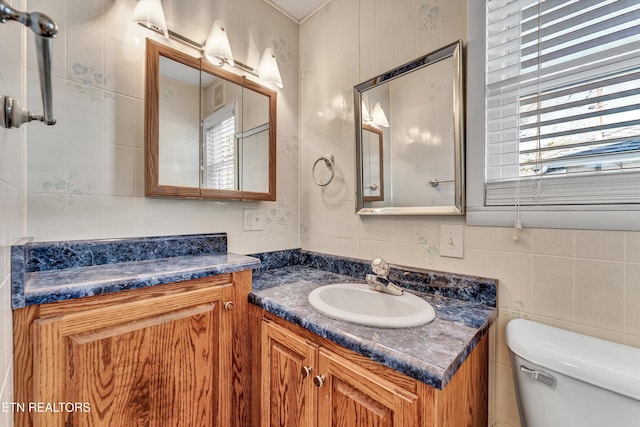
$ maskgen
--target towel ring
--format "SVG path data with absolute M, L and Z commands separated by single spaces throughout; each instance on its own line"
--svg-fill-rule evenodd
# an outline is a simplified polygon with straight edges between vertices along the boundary
M 333 154 L 328 154 L 320 157 L 316 160 L 313 166 L 312 171 L 312 177 L 314 182 L 319 186 L 325 186 L 329 184 L 334 177 L 335 173 L 335 169 L 334 158 Z

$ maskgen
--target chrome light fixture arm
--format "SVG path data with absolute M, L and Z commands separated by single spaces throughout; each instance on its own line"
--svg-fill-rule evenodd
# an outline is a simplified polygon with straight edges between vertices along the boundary
M 178 33 L 170 29 L 166 29 L 167 33 L 168 39 L 172 39 L 192 48 L 199 52 L 205 58 L 204 51 L 205 53 L 205 45 L 201 44 Z M 258 70 L 252 67 L 238 61 L 234 59 L 233 65 L 229 64 L 229 65 L 240 69 L 256 77 L 260 77 Z M 164 34 L 163 31 L 152 26 L 148 26 L 144 24 L 140 23 L 140 25 L 150 30 L 162 35 Z M 229 62 L 227 61 L 220 60 L 222 66 L 222 62 Z

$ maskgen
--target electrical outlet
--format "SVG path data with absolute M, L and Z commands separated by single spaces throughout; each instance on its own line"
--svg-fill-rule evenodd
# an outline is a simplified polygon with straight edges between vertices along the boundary
M 263 209 L 243 209 L 244 218 L 243 229 L 245 231 L 256 231 L 263 230 Z
M 440 226 L 440 256 L 458 258 L 463 258 L 464 238 L 464 225 L 458 224 L 452 224 L 446 225 L 444 224 Z

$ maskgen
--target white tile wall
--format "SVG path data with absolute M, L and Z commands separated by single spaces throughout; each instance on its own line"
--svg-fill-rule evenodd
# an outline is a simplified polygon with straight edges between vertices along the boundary
M 252 203 L 154 199 L 144 198 L 144 38 L 149 37 L 160 40 L 156 35 L 133 23 L 131 17 L 136 0 L 29 0 L 28 8 L 49 14 L 60 26 L 60 35 L 54 41 L 54 106 L 58 123 L 51 128 L 36 124 L 28 127 L 27 195 L 28 217 L 26 234 L 40 240 L 77 239 L 227 231 L 229 235 L 229 249 L 238 252 L 251 252 L 299 247 L 298 206 L 298 26 L 261 0 L 189 1 L 163 0 L 169 28 L 194 40 L 204 40 L 214 19 L 218 16 L 225 21 L 234 54 L 239 61 L 256 67 L 265 47 L 272 46 L 277 56 L 285 88 L 278 91 L 278 175 L 277 202 Z M 251 206 L 263 208 L 270 222 L 263 232 L 242 232 L 242 209 Z M 27 44 L 28 102 L 38 105 L 40 93 L 33 45 Z M 170 42 L 174 47 L 182 48 L 180 44 Z
M 301 240 L 302 248 L 368 259 L 381 256 L 394 263 L 497 278 L 499 282 L 498 296 L 499 318 L 490 335 L 490 425 L 497 427 L 515 427 L 520 425 L 516 404 L 508 349 L 504 341 L 504 328 L 509 318 L 524 317 L 588 334 L 640 347 L 640 316 L 637 309 L 640 305 L 640 233 L 605 231 L 523 229 L 517 242 L 512 239 L 513 228 L 465 227 L 465 259 L 439 257 L 439 225 L 445 223 L 464 223 L 464 218 L 412 217 L 358 217 L 354 212 L 354 174 L 347 166 L 353 164 L 354 129 L 351 119 L 335 120 L 343 114 L 341 104 L 326 101 L 340 98 L 345 91 L 364 80 L 444 45 L 466 36 L 466 5 L 464 0 L 334 0 L 300 28 L 301 71 L 301 171 L 300 178 Z M 315 156 L 330 152 L 336 155 L 337 170 L 343 170 L 343 176 L 321 189 L 311 182 L 310 169 Z M 359 59 L 352 69 L 341 66 L 346 55 Z M 340 34 L 354 34 L 359 38 L 356 47 L 353 39 L 342 40 Z
M 465 227 L 465 259 L 439 257 L 439 224 L 464 222 L 464 218 L 383 218 L 359 217 L 354 214 L 352 87 L 361 81 L 445 44 L 465 37 L 465 0 L 333 0 L 299 28 L 260 0 L 191 1 L 163 0 L 170 28 L 196 40 L 204 39 L 213 16 L 225 19 L 234 52 L 242 62 L 256 63 L 264 46 L 274 46 L 286 88 L 278 92 L 278 203 L 234 203 L 144 198 L 143 179 L 143 127 L 144 37 L 155 37 L 129 21 L 135 0 L 12 0 L 13 5 L 50 14 L 60 26 L 60 34 L 54 43 L 54 106 L 58 124 L 52 128 L 33 123 L 24 130 L 0 131 L 0 340 L 4 343 L 0 357 L 0 401 L 12 401 L 11 356 L 6 350 L 12 332 L 9 304 L 9 258 L 7 245 L 26 234 L 42 240 L 228 231 L 231 250 L 239 252 L 267 251 L 295 247 L 369 259 L 380 255 L 395 263 L 499 278 L 499 320 L 490 333 L 490 424 L 496 427 L 515 427 L 519 425 L 504 329 L 509 318 L 525 317 L 640 347 L 640 233 L 572 230 L 523 229 L 518 242 L 513 242 L 511 228 Z M 4 59 L 0 64 L 0 94 L 19 94 L 23 79 L 27 79 L 26 103 L 36 109 L 40 102 L 32 35 L 27 35 L 27 74 L 23 73 L 20 46 L 3 47 Z M 312 161 L 325 152 L 336 156 L 336 179 L 321 189 L 311 182 Z M 242 208 L 259 207 L 265 210 L 265 230 L 257 232 L 242 232 Z M 21 37 L 18 25 L 0 25 L 0 40 Z M 1 414 L 0 425 L 11 425 L 8 415 Z M 28 153 L 27 170 L 23 166 L 23 149 Z
M 24 168 L 25 134 L 24 129 L 0 129 L 0 402 L 13 402 L 12 323 L 10 273 L 10 253 L 9 246 L 24 235 L 25 225 L 24 200 L 25 195 L 24 178 Z M 0 95 L 10 95 L 25 105 L 30 106 L 23 90 L 26 78 L 22 55 L 21 45 L 24 38 L 23 27 L 15 22 L 0 25 L 0 36 L 3 58 L 0 62 Z M 0 426 L 13 426 L 12 412 L 0 412 Z M 24 0 L 13 0 L 8 3 L 18 9 L 23 10 L 25 6 Z

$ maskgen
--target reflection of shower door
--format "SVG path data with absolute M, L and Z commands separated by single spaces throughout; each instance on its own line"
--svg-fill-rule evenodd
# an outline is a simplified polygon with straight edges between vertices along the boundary
M 383 171 L 383 131 L 368 125 L 362 125 L 362 162 L 363 166 L 362 175 L 364 201 L 384 201 Z
M 269 164 L 263 160 L 269 159 L 269 123 L 265 123 L 242 133 L 237 133 L 235 136 L 239 150 L 240 177 L 240 188 L 245 191 L 258 192 L 268 192 L 269 188 Z

